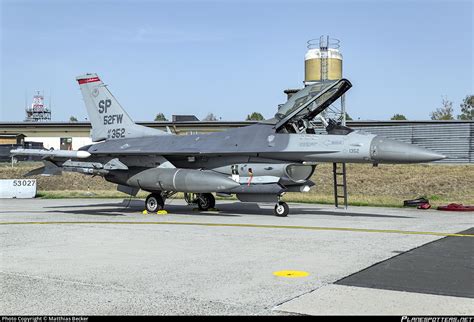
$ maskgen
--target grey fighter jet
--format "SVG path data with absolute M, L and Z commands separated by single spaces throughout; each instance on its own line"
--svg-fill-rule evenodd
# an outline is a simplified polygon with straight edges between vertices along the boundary
M 353 85 L 345 79 L 312 84 L 306 87 L 295 94 L 279 108 L 274 118 L 244 127 L 215 133 L 180 136 L 135 124 L 106 86 L 95 73 L 77 77 L 92 126 L 91 136 L 94 144 L 85 146 L 76 151 L 56 151 L 23 149 L 11 150 L 12 155 L 42 155 L 45 166 L 26 174 L 53 175 L 68 171 L 101 176 L 106 180 L 118 185 L 118 190 L 135 196 L 140 189 L 150 193 L 145 202 L 145 207 L 150 213 L 163 209 L 166 199 L 178 192 L 184 192 L 187 204 L 197 204 L 202 211 L 215 207 L 214 193 L 227 196 L 234 195 L 242 202 L 275 202 L 275 216 L 288 216 L 289 206 L 279 198 L 286 192 L 308 192 L 314 184 L 310 179 L 318 162 L 386 163 L 407 163 L 428 162 L 443 159 L 444 156 L 416 146 L 353 130 L 323 117 L 323 112 Z M 327 134 L 316 134 L 312 120 L 319 117 L 326 127 Z

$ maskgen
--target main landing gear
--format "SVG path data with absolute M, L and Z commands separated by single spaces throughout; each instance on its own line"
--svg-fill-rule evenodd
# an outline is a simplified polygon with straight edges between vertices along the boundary
M 199 210 L 204 211 L 208 210 L 215 207 L 215 200 L 214 196 L 210 193 L 201 193 L 197 194 L 191 193 L 185 193 L 184 195 L 185 201 L 186 201 L 188 205 L 192 205 L 197 204 Z
M 184 198 L 188 205 L 197 205 L 200 210 L 205 211 L 211 209 L 215 207 L 215 200 L 214 196 L 210 193 L 201 193 L 197 194 L 193 193 L 185 193 Z M 147 196 L 145 203 L 145 207 L 148 212 L 156 212 L 163 209 L 164 207 L 165 200 L 177 192 L 173 192 L 166 191 L 162 192 L 154 192 Z
M 162 193 L 153 193 L 147 196 L 145 203 L 145 207 L 148 212 L 156 212 L 163 209 L 164 207 L 164 200 L 161 194 Z

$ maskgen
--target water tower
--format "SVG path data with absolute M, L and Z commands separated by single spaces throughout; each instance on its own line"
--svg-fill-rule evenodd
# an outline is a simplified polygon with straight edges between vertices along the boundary
M 343 57 L 339 50 L 340 46 L 340 41 L 329 37 L 330 36 L 322 36 L 318 39 L 312 39 L 307 42 L 307 47 L 308 49 L 305 55 L 305 85 L 311 84 L 315 82 L 330 80 L 337 80 L 342 78 L 342 65 Z
M 305 78 L 304 82 L 305 86 L 319 82 L 323 82 L 337 80 L 342 78 L 343 64 L 343 58 L 339 49 L 340 47 L 340 40 L 332 38 L 328 36 L 322 36 L 318 39 L 312 39 L 307 42 L 307 47 L 308 49 L 305 55 Z M 345 103 L 344 94 L 339 101 L 334 103 L 324 112 L 324 117 L 334 119 L 345 125 L 346 121 Z

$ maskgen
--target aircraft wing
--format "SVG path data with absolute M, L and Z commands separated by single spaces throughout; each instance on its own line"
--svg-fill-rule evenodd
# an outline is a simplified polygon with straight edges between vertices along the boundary
M 320 82 L 308 86 L 295 94 L 280 108 L 275 116 L 277 120 L 276 127 L 277 131 L 289 123 L 295 123 L 301 120 L 311 120 L 326 109 L 335 101 L 339 98 L 348 90 L 353 86 L 347 79 L 340 79 L 340 80 Z
M 17 149 L 9 151 L 13 155 L 30 155 L 41 156 L 44 165 L 42 167 L 32 170 L 23 176 L 41 175 L 46 176 L 57 175 L 61 175 L 62 171 L 77 172 L 85 174 L 98 175 L 102 175 L 111 170 L 129 170 L 128 166 L 120 161 L 118 157 L 108 159 L 104 161 L 97 160 L 93 158 L 87 159 L 92 155 L 89 152 L 81 150 L 55 150 L 33 149 Z M 155 156 L 155 160 L 160 164 L 158 168 L 176 168 L 172 163 L 162 156 Z M 86 159 L 84 160 L 77 160 L 79 159 Z
M 55 163 L 55 161 L 63 162 L 67 159 L 85 159 L 92 155 L 88 151 L 68 150 L 57 150 L 35 149 L 21 149 L 14 149 L 10 151 L 10 155 L 19 155 L 38 156 L 42 157 L 44 166 L 36 169 L 34 169 L 24 175 L 26 177 L 36 175 L 50 176 L 53 175 L 61 175 L 63 168 Z

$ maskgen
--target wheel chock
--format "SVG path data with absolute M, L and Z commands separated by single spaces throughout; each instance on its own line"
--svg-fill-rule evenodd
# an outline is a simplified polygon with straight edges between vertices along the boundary
M 166 215 L 169 213 L 165 210 L 160 210 L 156 212 L 158 213 L 156 214 L 161 215 Z
M 145 209 L 142 213 L 142 214 L 147 215 L 148 213 L 147 209 L 146 211 Z

